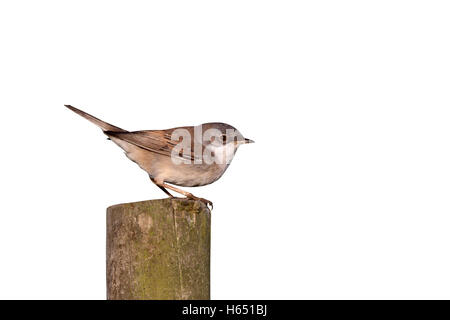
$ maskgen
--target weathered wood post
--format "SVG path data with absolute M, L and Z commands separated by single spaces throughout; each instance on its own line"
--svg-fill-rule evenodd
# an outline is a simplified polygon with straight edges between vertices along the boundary
M 210 299 L 210 231 L 211 215 L 210 211 L 202 202 L 184 199 L 164 199 L 114 205 L 107 209 L 107 299 L 150 299 L 154 300 L 171 299 Z

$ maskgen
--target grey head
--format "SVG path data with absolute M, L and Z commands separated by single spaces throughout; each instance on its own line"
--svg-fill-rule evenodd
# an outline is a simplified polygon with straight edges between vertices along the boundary
M 205 123 L 201 125 L 201 129 L 203 133 L 203 144 L 209 144 L 214 143 L 218 145 L 225 145 L 230 143 L 235 144 L 236 148 L 243 144 L 253 143 L 254 141 L 250 139 L 245 138 L 236 128 L 228 124 L 219 122 L 212 122 L 210 123 Z
M 176 133 L 175 137 L 172 135 L 173 140 L 177 141 L 178 134 L 177 129 L 185 129 L 190 135 L 191 147 L 190 151 L 194 151 L 193 159 L 205 161 L 207 163 L 215 162 L 217 164 L 227 165 L 230 163 L 239 147 L 244 144 L 252 143 L 253 141 L 244 137 L 235 127 L 225 123 L 215 122 L 206 123 L 193 127 L 185 127 L 177 128 L 171 133 Z M 195 147 L 200 145 L 203 147 L 200 150 Z M 187 149 L 183 149 L 184 152 Z

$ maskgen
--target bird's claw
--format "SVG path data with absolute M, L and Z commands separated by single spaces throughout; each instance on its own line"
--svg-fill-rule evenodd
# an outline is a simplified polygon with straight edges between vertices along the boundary
M 203 198 L 197 197 L 190 193 L 189 193 L 185 195 L 188 199 L 197 200 L 195 201 L 200 201 L 205 204 L 208 208 L 208 209 L 212 210 L 213 208 L 213 203 L 209 200 Z
M 193 195 L 189 195 L 191 196 L 188 196 L 188 198 L 192 198 L 191 199 L 200 201 L 205 204 L 209 209 L 209 206 L 211 211 L 213 208 L 213 203 L 209 200 L 202 198 L 197 197 Z
M 202 202 L 209 208 L 210 205 L 210 210 L 213 210 L 213 202 L 212 202 L 209 200 L 203 198 L 200 198 L 198 199 Z

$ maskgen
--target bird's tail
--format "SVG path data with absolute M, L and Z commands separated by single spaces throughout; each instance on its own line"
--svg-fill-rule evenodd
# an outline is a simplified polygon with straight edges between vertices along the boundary
M 104 131 L 123 132 L 128 132 L 125 130 L 120 128 L 103 121 L 89 114 L 70 105 L 66 105 L 64 106 L 81 116 L 85 118 L 99 127 Z

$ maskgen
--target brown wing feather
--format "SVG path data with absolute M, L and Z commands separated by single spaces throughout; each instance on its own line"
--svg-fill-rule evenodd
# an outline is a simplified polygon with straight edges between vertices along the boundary
M 172 156 L 172 150 L 179 142 L 171 139 L 171 130 L 149 130 L 147 131 L 125 132 L 112 132 L 108 131 L 104 132 L 106 135 L 114 137 L 125 141 L 146 150 L 170 157 Z M 179 157 L 190 160 L 195 160 L 194 155 L 192 150 L 190 155 L 184 155 Z

